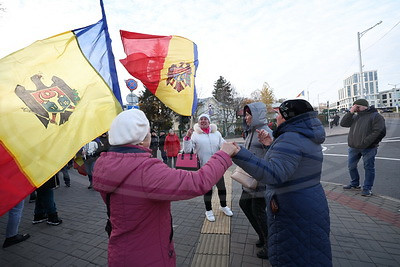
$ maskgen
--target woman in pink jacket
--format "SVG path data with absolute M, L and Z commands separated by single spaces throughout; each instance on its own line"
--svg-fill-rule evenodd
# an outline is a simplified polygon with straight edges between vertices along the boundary
M 214 154 L 207 164 L 196 172 L 172 169 L 166 166 L 161 160 L 151 157 L 149 123 L 144 113 L 136 108 L 122 112 L 114 119 L 109 132 L 110 150 L 99 157 L 94 168 L 93 185 L 94 189 L 100 192 L 104 201 L 109 197 L 112 230 L 108 246 L 108 266 L 176 266 L 176 257 L 172 237 L 172 220 L 170 210 L 170 201 L 189 199 L 204 194 L 212 188 L 232 163 L 230 157 L 233 151 L 224 148 L 230 146 L 222 146 L 221 150 Z
M 167 165 L 171 168 L 175 168 L 178 152 L 179 154 L 180 146 L 180 141 L 178 137 L 171 128 L 168 134 L 166 138 L 165 137 L 164 150 L 166 151 L 167 157 Z

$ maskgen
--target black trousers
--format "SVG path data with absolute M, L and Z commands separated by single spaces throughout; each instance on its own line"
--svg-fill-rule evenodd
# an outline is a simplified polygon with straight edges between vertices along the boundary
M 254 197 L 249 193 L 243 190 L 239 201 L 239 205 L 242 210 L 248 219 L 250 223 L 258 235 L 260 240 L 266 244 L 268 239 L 268 230 L 267 221 L 266 206 L 266 202 L 264 197 Z
M 226 207 L 226 189 L 224 179 L 224 177 L 222 177 L 217 183 L 216 185 L 218 190 L 218 194 L 220 201 L 221 208 L 222 207 Z M 212 210 L 212 203 L 211 205 L 212 194 L 213 190 L 212 189 L 204 195 L 204 200 L 205 206 L 207 211 Z

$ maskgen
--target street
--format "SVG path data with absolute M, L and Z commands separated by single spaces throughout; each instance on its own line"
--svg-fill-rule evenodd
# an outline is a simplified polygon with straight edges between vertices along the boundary
M 374 185 L 372 189 L 372 193 L 400 199 L 400 120 L 388 118 L 386 120 L 387 134 L 380 144 L 375 162 L 376 174 Z M 321 180 L 345 185 L 350 183 L 350 178 L 347 167 L 347 152 L 348 148 L 347 143 L 347 135 L 327 137 L 323 145 L 324 153 L 323 174 Z M 358 167 L 362 184 L 364 180 L 364 173 L 362 160 L 360 160 Z

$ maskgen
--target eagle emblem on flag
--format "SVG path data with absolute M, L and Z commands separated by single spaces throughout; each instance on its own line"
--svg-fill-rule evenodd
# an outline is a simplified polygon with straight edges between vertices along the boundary
M 173 86 L 173 88 L 179 92 L 185 89 L 185 87 L 189 86 L 191 85 L 191 81 L 192 69 L 189 63 L 180 62 L 179 65 L 173 64 L 168 68 L 168 73 L 167 75 L 168 77 L 166 81 L 167 86 L 169 85 Z
M 52 78 L 53 83 L 49 86 L 44 85 L 42 81 L 41 82 L 42 75 L 37 74 L 31 77 L 31 81 L 37 86 L 35 91 L 27 91 L 24 86 L 18 85 L 16 86 L 15 91 L 16 95 L 24 102 L 29 109 L 28 111 L 34 113 L 43 125 L 47 128 L 49 123 L 57 125 L 61 125 L 68 121 L 69 118 L 80 100 L 77 90 L 71 89 L 63 80 L 58 77 L 54 76 Z

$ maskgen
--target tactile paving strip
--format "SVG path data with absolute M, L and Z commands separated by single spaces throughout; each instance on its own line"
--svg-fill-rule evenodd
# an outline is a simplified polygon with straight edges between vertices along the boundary
M 221 267 L 228 266 L 229 264 L 230 229 L 231 219 L 219 210 L 220 205 L 218 195 L 215 187 L 214 190 L 212 200 L 213 211 L 216 219 L 216 222 L 209 222 L 206 218 L 204 221 L 199 241 L 191 266 L 196 267 L 210 266 Z M 227 171 L 224 176 L 227 193 L 226 201 L 228 206 L 231 207 L 232 178 L 230 178 L 231 172 Z

